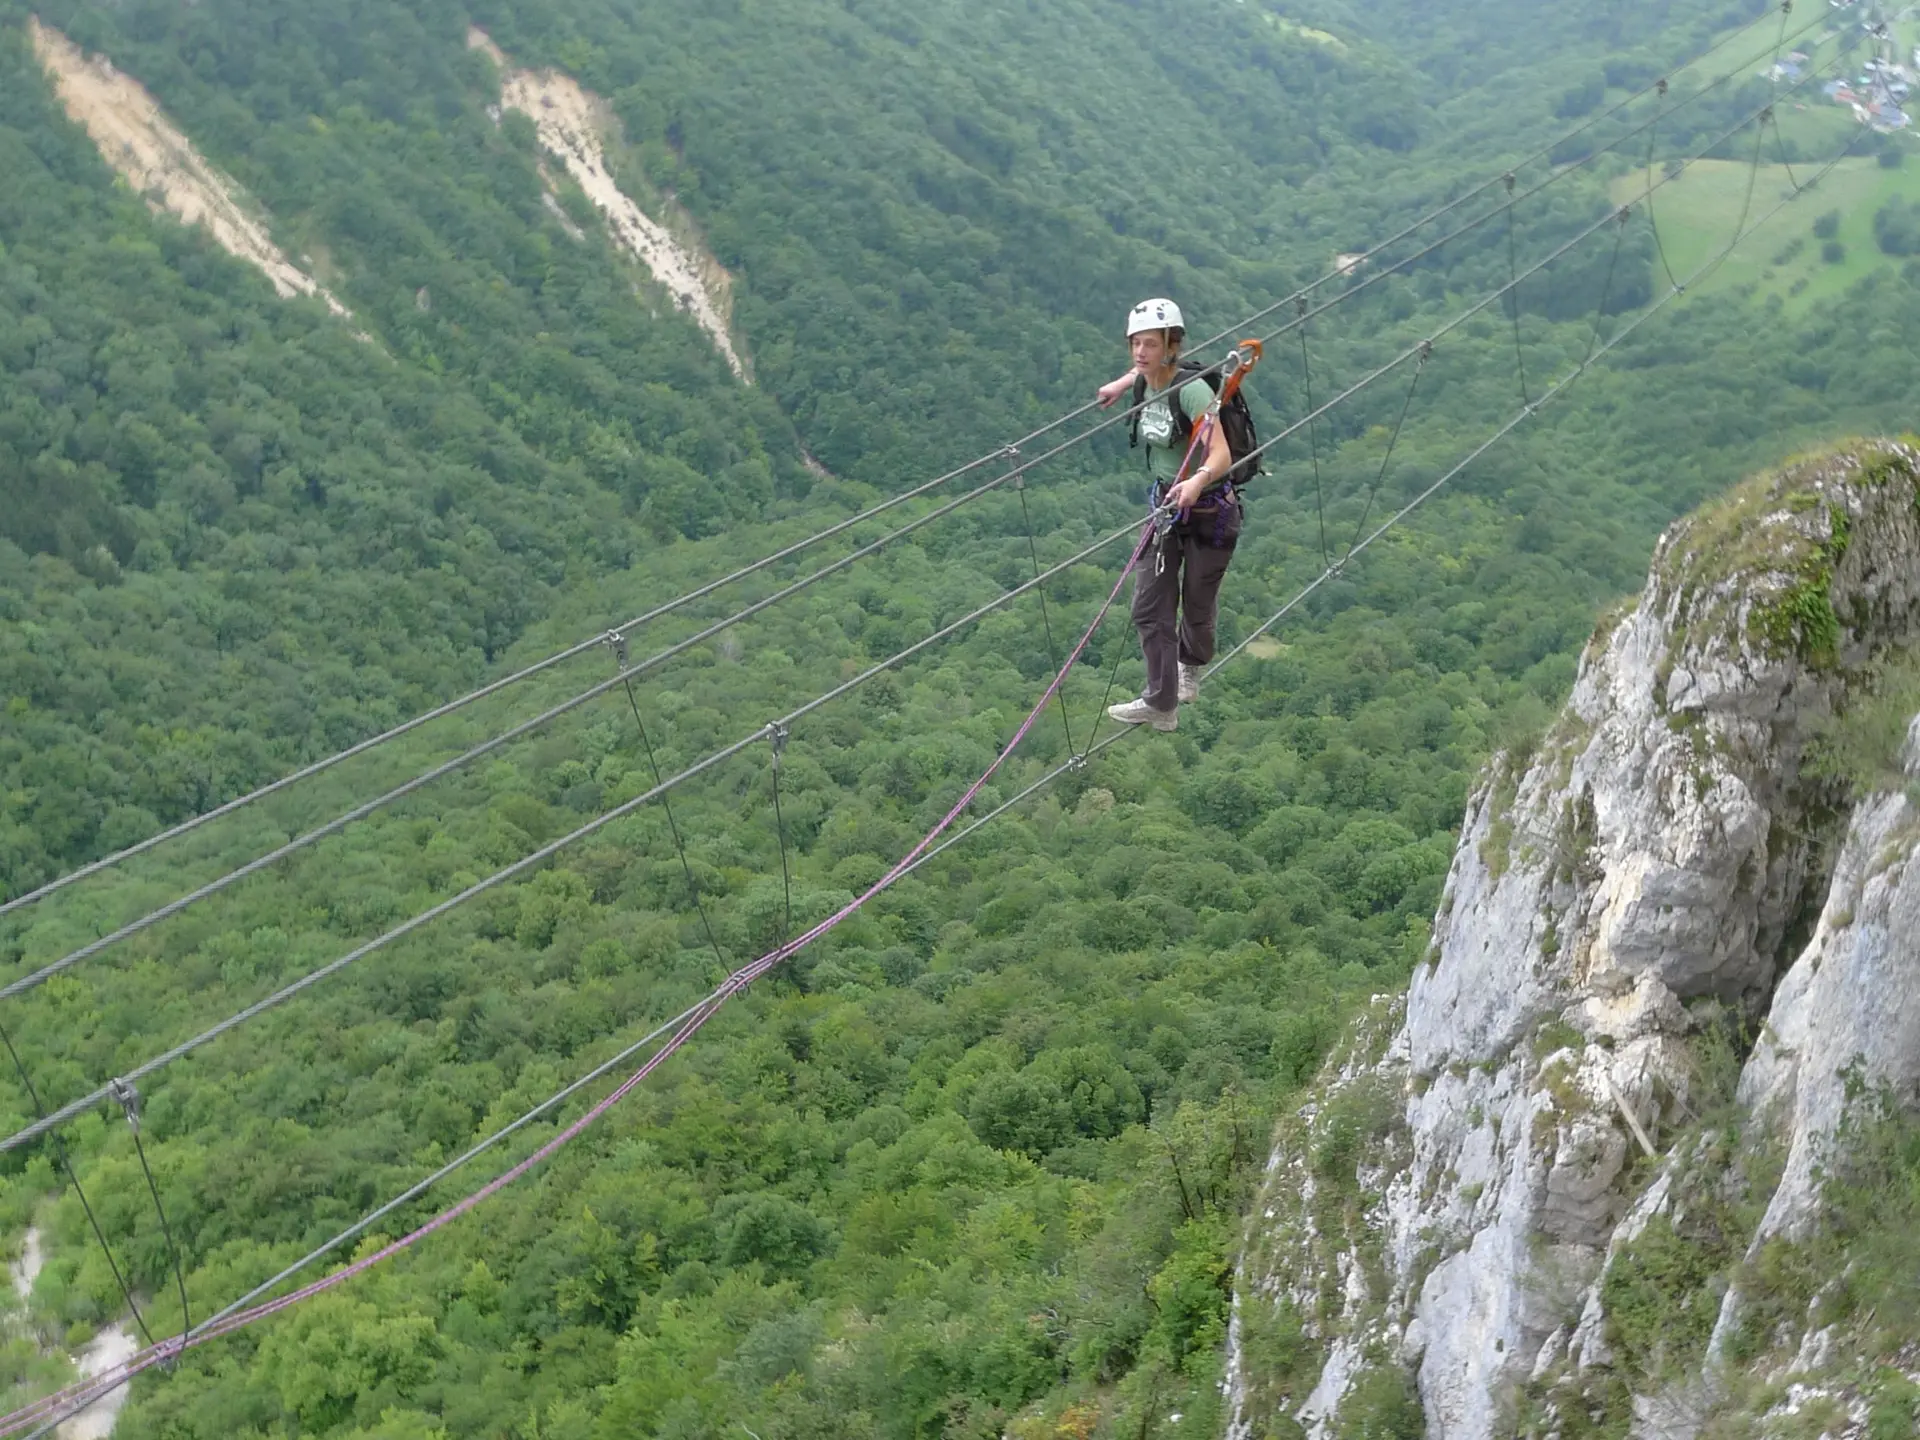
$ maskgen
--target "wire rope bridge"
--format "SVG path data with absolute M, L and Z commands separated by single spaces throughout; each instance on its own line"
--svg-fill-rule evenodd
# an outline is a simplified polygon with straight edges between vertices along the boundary
M 1088 728 L 1077 750 L 1062 688 L 1084 657 L 1153 534 L 1133 520 L 1043 568 L 1026 509 L 1025 476 L 1129 417 L 1131 411 L 1092 420 L 1090 402 L 1021 437 L 445 704 L 0 905 L 0 917 L 16 912 L 568 661 L 611 648 L 615 673 L 120 927 L 0 986 L 0 1003 L 12 999 L 611 692 L 624 693 L 654 780 L 648 789 L 72 1099 L 46 1107 L 0 1011 L 0 1038 L 37 1118 L 0 1140 L 0 1151 L 44 1141 L 78 1195 L 147 1345 L 127 1359 L 0 1418 L 0 1436 L 40 1436 L 140 1373 L 336 1287 L 417 1245 L 562 1150 L 689 1042 L 736 995 L 853 916 L 895 883 L 1132 733 Z M 140 1085 L 178 1061 L 652 803 L 661 804 L 696 913 L 725 975 L 707 994 L 213 1314 L 192 1321 L 183 1267 L 140 1137 Z M 1230 664 L 1649 320 L 1710 275 L 1747 236 L 1843 161 L 1860 135 L 1756 218 L 1752 199 L 1767 132 L 1780 139 L 1773 105 L 1823 74 L 1813 68 L 1655 176 L 1650 164 L 1661 123 L 1750 72 L 1765 47 L 1677 99 L 1664 77 L 1412 222 L 1359 258 L 1381 262 L 1357 280 L 1354 259 L 1193 348 L 1202 351 L 1244 334 L 1212 367 L 1230 388 L 1282 336 L 1297 335 L 1307 410 L 1259 447 L 1265 452 L 1304 433 L 1314 463 L 1321 565 L 1312 578 L 1214 663 L 1209 675 Z M 1052 675 L 995 756 L 940 819 L 875 882 L 825 918 L 794 934 L 787 829 L 779 798 L 782 761 L 793 728 L 826 706 L 1030 594 L 1038 597 Z M 632 682 L 678 656 L 991 493 L 1010 486 L 1019 493 L 1033 575 L 995 598 L 668 775 L 662 771 Z M 728 968 L 671 808 L 672 791 L 765 744 L 784 882 L 784 940 L 749 962 Z M 1508 279 L 1316 406 L 1312 402 L 1310 323 L 1468 233 L 1498 223 L 1507 229 Z M 1450 335 L 1497 305 L 1512 310 L 1518 403 L 1510 415 L 1441 475 L 1375 523 L 1373 516 L 1425 371 L 1441 361 Z M 108 1103 L 127 1120 L 173 1263 L 183 1328 L 156 1340 L 133 1297 L 61 1137 L 66 1124 Z M 1605 324 L 1625 236 L 1637 213 L 1644 213 L 1664 267 L 1652 197 L 1685 170 L 1751 129 L 1754 137 L 1746 204 L 1730 237 L 1688 276 L 1666 269 L 1668 288 L 1609 332 Z M 1528 381 L 1518 324 L 1520 288 L 1583 244 L 1611 240 L 1611 251 L 1584 355 L 1552 379 Z M 1352 532 L 1338 552 L 1327 540 L 1325 498 L 1319 494 L 1318 427 L 1333 411 L 1387 381 L 1406 385 L 1384 454 Z M 1644 185 L 1632 203 L 1610 209 L 1523 269 L 1513 237 L 1515 207 L 1608 153 L 1645 141 Z M 973 486 L 657 651 L 635 658 L 632 639 L 641 628 L 971 475 Z M 293 1289 L 284 1288 L 343 1247 L 607 1077 L 625 1071 L 619 1083 L 519 1161 L 378 1249 Z M 1045 591 L 1068 570 L 1132 542 L 1104 597 L 1061 656 Z M 1069 757 L 993 808 L 960 823 L 1052 704 L 1060 708 Z M 1551 155 L 1643 101 L 1653 112 L 1574 162 L 1554 168 Z M 1824 8 L 1794 29 L 1789 0 L 1767 45 L 1776 61 L 1788 43 L 1825 22 Z M 1381 257 L 1485 197 L 1492 203 L 1403 255 Z M 1772 11 L 1687 61 L 1689 71 L 1753 35 Z M 1516 175 L 1543 160 L 1549 173 L 1523 190 Z M 1282 313 L 1286 318 L 1262 335 L 1245 333 Z

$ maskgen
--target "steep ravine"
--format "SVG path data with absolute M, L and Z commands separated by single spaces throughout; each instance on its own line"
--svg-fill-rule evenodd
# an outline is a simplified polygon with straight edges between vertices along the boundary
M 1899 787 L 1858 800 L 1819 756 L 1844 717 L 1870 702 L 1869 675 L 1920 634 L 1920 451 L 1874 442 L 1791 463 L 1675 526 L 1662 538 L 1639 603 L 1599 628 L 1563 714 L 1537 745 L 1497 758 L 1470 803 L 1428 952 L 1403 1002 L 1375 1011 L 1278 1135 L 1238 1271 L 1228 1371 L 1233 1439 L 1338 1434 L 1461 1440 L 1583 1436 L 1864 1435 L 1909 1401 L 1880 1399 L 1920 1357 L 1870 1354 L 1862 1326 L 1785 1279 L 1822 1223 L 1822 1182 L 1850 1107 L 1875 1096 L 1910 1103 L 1920 1068 L 1920 814 Z

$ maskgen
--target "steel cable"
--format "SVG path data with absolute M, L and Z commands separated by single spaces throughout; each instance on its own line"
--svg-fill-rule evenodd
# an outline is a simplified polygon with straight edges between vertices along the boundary
M 765 727 L 731 744 L 675 777 L 539 850 L 454 897 L 445 900 L 335 961 L 313 972 L 180 1046 L 144 1063 L 127 1077 L 135 1080 L 169 1063 L 268 1008 L 278 1004 L 340 968 L 400 937 L 477 895 L 543 861 L 559 849 L 594 832 L 606 824 L 751 745 L 768 732 Z M 1132 529 L 1131 523 L 1044 574 L 1009 591 L 986 606 L 807 703 L 783 718 L 787 725 L 866 682 L 875 675 L 945 637 L 968 623 L 1044 582 L 1047 577 L 1114 542 Z M 1410 359 L 1426 357 L 1434 341 L 1452 331 L 1499 299 L 1509 287 L 1503 287 L 1474 304 L 1435 331 L 1431 338 L 1420 342 L 1360 380 L 1244 457 L 1256 456 L 1377 381 Z M 106 1096 L 102 1089 L 32 1123 L 0 1143 L 0 1151 L 10 1149 L 79 1113 Z M 1521 281 L 1538 273 L 1612 220 L 1614 211 L 1576 235 L 1517 277 Z M 16 993 L 101 947 L 101 941 L 0 989 L 0 998 Z M 620 683 L 650 662 L 642 662 L 584 693 L 588 696 L 596 695 Z M 1709 151 L 1757 117 L 1757 111 L 1704 148 Z M 1031 465 L 1039 463 L 1043 456 L 987 483 L 991 486 L 1002 484 Z M 1649 186 L 1651 190 L 1676 178 L 1687 168 L 1684 163 L 1675 174 Z M 582 696 L 555 709 L 569 708 L 584 701 Z M 172 913 L 165 907 L 144 923 L 150 923 L 163 912 Z M 1811 74 L 1799 83 L 1808 83 L 1815 77 Z M 181 908 L 186 902 L 176 901 L 173 908 Z M 1197 426 L 1193 444 L 1200 434 Z M 539 722 L 529 720 L 527 727 Z
M 1519 411 L 1472 451 L 1368 535 L 1337 565 L 1330 565 L 1207 669 L 1208 679 L 1298 607 L 1359 554 L 1365 551 L 1580 377 L 1619 344 L 1686 291 L 1686 285 L 1677 283 L 1544 392 L 1539 401 Z M 478 1144 L 225 1309 L 181 1343 L 189 1345 L 214 1336 L 216 1327 L 247 1313 L 243 1307 L 430 1188 L 439 1181 L 607 1073 L 671 1030 L 679 1031 L 710 1013 L 711 995 Z M 16 1433 L 27 1424 L 52 1417 L 34 1436 L 43 1435 L 62 1419 L 157 1363 L 164 1347 L 153 1347 L 146 1356 L 138 1356 L 94 1380 L 50 1396 L 0 1420 L 0 1434 Z M 926 841 L 896 869 L 901 877 L 915 870 L 1130 733 L 1124 730 L 1090 745 L 1087 752 L 1070 758 L 938 845 L 930 847 Z M 1809 182 L 1782 199 L 1689 277 L 1690 284 L 1852 153 L 1858 134 Z M 1081 641 L 1082 650 L 1106 612 L 1106 606 Z M 605 1112 L 604 1103 L 588 1115 Z
M 214 1025 L 128 1070 L 123 1078 L 137 1082 L 285 1002 L 345 968 L 399 940 L 484 893 L 535 868 L 554 855 L 765 739 L 776 725 L 791 724 L 856 689 L 887 670 L 1013 602 L 1049 580 L 1132 534 L 1138 522 L 1130 521 L 1035 577 L 1017 586 L 828 691 L 800 705 L 781 718 L 713 752 L 660 783 L 329 962 L 309 972 Z M 36 1120 L 0 1142 L 0 1151 L 15 1148 L 61 1125 L 110 1096 L 110 1088 L 104 1086 Z
M 400 724 L 116 852 L 89 863 L 0 904 L 0 918 L 237 811 L 594 648 L 602 638 L 596 635 Z M 837 535 L 850 528 L 992 462 L 1006 447 L 1000 447 L 739 569 L 642 613 L 617 628 L 627 631 L 661 617 Z M 1291 303 L 1304 304 L 1304 298 L 1356 267 L 1336 267 L 1302 289 L 1191 347 L 1196 350 L 1215 345 Z M 1435 208 L 1365 252 L 1356 264 L 1364 263 L 1426 226 L 1459 208 L 1500 181 L 1495 178 Z M 1655 91 L 1667 94 L 1665 78 L 1632 94 L 1519 162 L 1523 166 L 1542 158 Z M 1439 241 L 1375 274 L 1310 313 L 1323 314 L 1486 220 L 1484 216 Z M 1045 424 L 1016 443 L 1023 446 L 1090 412 L 1098 402 L 1088 402 Z M 1750 30 L 1757 20 L 1735 30 L 1679 67 L 1683 70 L 1701 64 Z M 1130 416 L 1130 409 L 1085 430 L 1068 444 L 1047 452 L 1050 457 Z M 1720 76 L 1682 102 L 1691 104 L 1741 72 L 1744 66 Z M 1591 154 L 1558 171 L 1527 194 L 1531 195 L 1587 164 Z M 419 786 L 411 784 L 372 802 L 374 809 Z M 365 813 L 359 809 L 323 832 L 329 833 Z M 436 769 L 426 778 L 436 778 L 445 771 Z

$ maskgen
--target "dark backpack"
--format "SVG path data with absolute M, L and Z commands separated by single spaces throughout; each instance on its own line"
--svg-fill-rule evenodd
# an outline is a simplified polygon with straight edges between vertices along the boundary
M 1231 399 L 1221 405 L 1218 418 L 1234 461 L 1227 478 L 1241 488 L 1262 472 L 1259 455 L 1253 454 L 1259 447 L 1255 426 L 1244 396 L 1237 388 Z M 1209 368 L 1196 361 L 1181 361 L 1177 368 L 1167 398 L 1176 436 L 1176 448 L 1184 447 L 1190 440 L 1192 422 L 1179 402 L 1179 395 L 1185 385 L 1195 378 L 1203 379 L 1217 395 L 1221 384 L 1221 374 L 1217 368 Z M 1140 408 L 1148 395 L 1145 375 L 1137 377 L 1132 393 L 1133 412 L 1129 428 L 1130 448 L 1139 446 Z

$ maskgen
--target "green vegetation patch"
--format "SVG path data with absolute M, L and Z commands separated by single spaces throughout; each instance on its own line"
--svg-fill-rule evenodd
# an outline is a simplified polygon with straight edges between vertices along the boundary
M 1920 166 L 1884 167 L 1871 154 L 1844 159 L 1820 180 L 1817 188 L 1782 211 L 1694 287 L 1697 294 L 1746 294 L 1778 300 L 1786 314 L 1811 315 L 1870 274 L 1896 272 L 1906 256 L 1885 250 L 1876 231 L 1876 217 L 1890 206 L 1903 208 L 1920 200 Z M 1755 177 L 1747 160 L 1709 159 L 1697 161 L 1655 193 L 1652 202 L 1669 263 L 1682 281 L 1726 246 L 1744 212 L 1748 223 L 1790 196 L 1817 165 L 1762 164 Z M 1611 191 L 1617 203 L 1632 204 L 1644 193 L 1648 179 L 1643 171 L 1614 179 Z M 1837 129 L 1815 141 L 1824 157 L 1837 152 L 1847 137 Z M 1750 209 L 1746 200 L 1751 175 L 1753 191 Z

